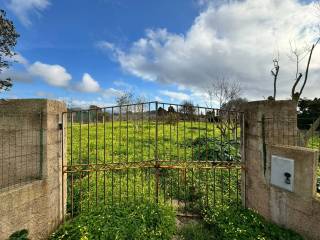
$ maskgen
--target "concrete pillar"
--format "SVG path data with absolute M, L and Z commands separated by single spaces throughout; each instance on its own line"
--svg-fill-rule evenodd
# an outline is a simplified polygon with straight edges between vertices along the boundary
M 61 223 L 66 203 L 66 194 L 62 194 L 62 189 L 66 190 L 66 181 L 62 179 L 62 155 L 66 153 L 62 151 L 62 138 L 65 137 L 59 129 L 59 124 L 62 120 L 62 113 L 67 110 L 64 103 L 57 101 L 42 99 L 25 99 L 23 100 L 12 100 L 0 102 L 0 112 L 4 117 L 1 121 L 8 121 L 5 116 L 10 115 L 13 119 L 15 115 L 24 116 L 24 118 L 18 117 L 19 121 L 23 122 L 30 117 L 38 119 L 32 125 L 38 125 L 39 129 L 36 135 L 38 140 L 31 143 L 32 138 L 29 133 L 27 138 L 18 139 L 20 135 L 16 136 L 20 145 L 10 146 L 17 148 L 22 149 L 22 152 L 18 151 L 15 156 L 11 161 L 15 161 L 16 157 L 26 152 L 32 152 L 30 148 L 37 149 L 36 153 L 33 158 L 27 159 L 26 164 L 32 161 L 36 163 L 41 162 L 39 166 L 39 177 L 25 181 L 20 181 L 19 184 L 0 190 L 0 239 L 7 239 L 9 235 L 18 230 L 25 229 L 29 231 L 31 239 L 46 239 L 58 226 Z M 21 130 L 23 136 L 24 127 Z
M 292 101 L 257 101 L 253 102 L 249 102 L 242 106 L 242 111 L 244 112 L 243 137 L 242 155 L 245 161 L 245 175 L 243 175 L 242 196 L 244 204 L 248 207 L 257 210 L 264 216 L 268 218 L 269 212 L 269 189 L 268 185 L 269 181 L 266 171 L 268 168 L 267 154 L 265 149 L 267 144 L 275 144 L 279 143 L 289 145 L 295 143 L 296 129 L 296 103 Z
M 247 103 L 243 106 L 244 116 L 243 130 L 242 155 L 245 161 L 245 169 L 242 184 L 243 200 L 248 208 L 253 209 L 267 219 L 279 225 L 293 230 L 299 233 L 307 239 L 320 239 L 320 196 L 316 194 L 316 175 L 318 160 L 318 152 L 315 150 L 299 147 L 298 148 L 296 103 L 290 101 L 260 101 Z M 294 176 L 293 191 L 289 191 L 271 184 L 271 169 L 272 155 L 293 160 L 294 162 Z

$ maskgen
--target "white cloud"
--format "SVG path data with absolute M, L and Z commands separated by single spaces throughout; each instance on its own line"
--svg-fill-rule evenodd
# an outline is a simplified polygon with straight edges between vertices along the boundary
M 28 69 L 29 73 L 35 76 L 41 77 L 44 80 L 49 84 L 54 86 L 63 87 L 67 87 L 72 77 L 66 70 L 65 68 L 59 65 L 51 65 L 43 63 L 42 63 L 38 61 L 28 67 Z
M 189 95 L 188 95 L 184 93 L 172 91 L 164 90 L 160 90 L 162 91 L 158 91 L 163 95 L 169 97 L 172 101 L 176 100 L 181 101 L 188 100 L 190 99 Z
M 30 13 L 34 13 L 39 14 L 39 12 L 44 10 L 45 9 L 50 5 L 50 1 L 48 0 L 9 0 L 7 6 L 19 19 L 25 26 L 27 26 L 31 25 L 31 20 L 29 19 L 30 15 Z
M 306 4 L 295 0 L 248 0 L 244 1 L 232 1 L 228 3 L 208 4 L 207 8 L 198 15 L 190 29 L 184 34 L 169 33 L 166 29 L 147 30 L 146 35 L 135 42 L 126 50 L 114 48 L 110 43 L 104 47 L 113 51 L 115 57 L 123 69 L 129 73 L 145 80 L 180 85 L 188 89 L 205 92 L 207 88 L 217 75 L 223 74 L 233 79 L 238 79 L 244 89 L 245 96 L 252 99 L 266 97 L 272 94 L 272 78 L 270 72 L 275 50 L 279 49 L 280 55 L 280 68 L 278 92 L 284 99 L 289 97 L 295 73 L 295 64 L 288 59 L 289 47 L 289 40 L 295 40 L 298 46 L 304 46 L 312 41 L 317 34 L 315 30 L 319 21 L 314 11 L 313 3 Z M 320 70 L 316 68 L 320 61 L 320 47 L 318 46 L 313 57 L 313 64 L 309 76 L 310 80 L 305 90 L 304 96 L 313 97 L 319 94 L 320 82 L 316 80 L 320 78 Z M 304 72 L 305 62 L 301 62 L 301 67 Z M 203 3 L 208 1 L 199 1 Z
M 78 108 L 87 109 L 91 106 L 89 105 L 94 105 L 100 107 L 114 106 L 114 103 L 106 101 L 102 100 L 104 99 L 91 100 L 86 100 L 74 99 L 67 97 L 61 97 L 57 99 L 66 103 L 69 108 Z
M 98 92 L 101 90 L 99 83 L 94 79 L 88 73 L 84 73 L 82 79 L 81 83 L 77 86 L 77 89 L 83 92 L 93 93 Z

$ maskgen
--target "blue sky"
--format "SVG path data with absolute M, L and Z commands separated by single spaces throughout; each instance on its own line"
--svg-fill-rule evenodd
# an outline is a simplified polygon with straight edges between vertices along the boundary
M 11 92 L 1 93 L 4 98 L 52 98 L 66 100 L 70 106 L 80 105 L 84 107 L 90 104 L 96 104 L 102 106 L 113 104 L 115 98 L 125 91 L 132 91 L 148 100 L 157 100 L 169 102 L 180 102 L 187 99 L 204 106 L 207 102 L 207 89 L 222 75 L 231 81 L 239 81 L 243 89 L 243 96 L 253 100 L 271 95 L 272 89 L 270 70 L 275 49 L 281 52 L 281 60 L 284 65 L 279 88 L 279 93 L 282 98 L 290 97 L 288 84 L 292 77 L 294 66 L 287 58 L 288 42 L 293 40 L 298 47 L 306 42 L 311 43 L 315 37 L 313 29 L 319 19 L 307 13 L 314 10 L 313 2 L 300 2 L 293 0 L 285 0 L 280 4 L 270 0 L 252 0 L 237 2 L 198 0 L 153 1 L 147 0 L 80 0 L 0 0 L 0 8 L 5 9 L 9 18 L 13 20 L 20 36 L 16 50 L 19 54 L 17 63 L 6 74 L 16 79 Z M 306 92 L 307 98 L 319 95 L 313 88 L 320 86 L 315 79 L 320 76 L 319 65 L 319 58 L 315 56 L 309 88 Z M 300 19 L 305 19 L 302 25 Z M 307 28 L 311 31 L 301 31 Z M 300 22 L 295 21 L 298 16 Z

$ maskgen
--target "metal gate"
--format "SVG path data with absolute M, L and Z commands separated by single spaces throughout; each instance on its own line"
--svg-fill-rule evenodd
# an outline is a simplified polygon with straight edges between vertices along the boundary
M 207 206 L 222 206 L 226 204 L 241 204 L 241 198 L 241 129 L 241 125 L 243 121 L 243 114 L 239 112 L 195 106 L 191 104 L 176 104 L 153 102 L 102 108 L 92 106 L 86 110 L 71 110 L 63 114 L 66 124 L 63 131 L 67 136 L 67 141 L 64 145 L 67 149 L 67 165 L 63 165 L 63 177 L 67 176 L 67 212 L 73 217 L 83 211 L 89 211 L 93 208 L 107 204 L 115 204 L 122 201 L 150 201 L 162 204 L 170 204 L 177 209 L 178 214 L 189 215 L 198 214 Z

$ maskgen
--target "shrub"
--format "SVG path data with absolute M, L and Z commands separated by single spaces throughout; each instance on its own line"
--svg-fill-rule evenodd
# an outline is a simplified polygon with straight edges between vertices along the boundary
M 23 230 L 17 231 L 12 234 L 9 236 L 9 240 L 29 240 L 28 235 L 29 234 L 28 230 L 24 229 Z
M 103 207 L 94 209 L 94 210 L 88 213 L 83 213 L 69 222 L 66 223 L 52 235 L 51 239 L 107 239 L 171 239 L 175 231 L 175 214 L 172 208 L 166 206 L 158 205 L 154 203 L 143 202 L 137 203 L 129 202 L 131 203 L 120 203 L 112 205 L 107 205 Z
M 239 150 L 240 149 L 239 144 L 236 140 L 217 137 L 209 137 L 207 138 L 203 137 L 194 139 L 193 141 L 187 141 L 181 145 L 187 145 L 185 146 L 194 149 L 194 159 L 202 161 L 240 161 L 241 157 Z
M 226 240 L 233 239 L 249 239 L 256 240 L 254 239 L 275 240 L 302 240 L 303 238 L 295 232 L 280 227 L 265 220 L 263 217 L 251 210 L 239 207 L 237 208 L 233 206 L 228 206 L 212 209 L 208 209 L 204 211 L 204 220 L 207 224 L 211 226 L 212 230 L 215 233 L 216 239 Z

